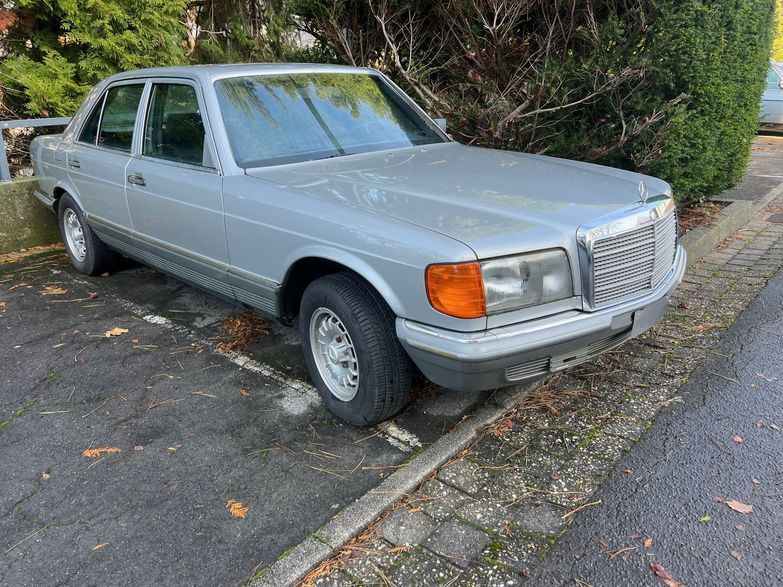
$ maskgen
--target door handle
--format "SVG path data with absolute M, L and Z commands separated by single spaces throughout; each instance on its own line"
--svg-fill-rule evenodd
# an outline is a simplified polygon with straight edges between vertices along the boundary
M 138 174 L 129 174 L 127 178 L 128 183 L 140 186 L 145 186 L 146 184 L 144 177 Z
M 68 159 L 68 166 L 74 168 L 80 168 L 80 161 L 76 158 L 72 157 Z

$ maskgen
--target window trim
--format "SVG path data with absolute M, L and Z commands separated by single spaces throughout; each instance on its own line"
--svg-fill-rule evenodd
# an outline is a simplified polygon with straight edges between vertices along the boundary
M 138 136 L 135 142 L 134 157 L 140 160 L 181 168 L 222 175 L 222 170 L 214 139 L 206 112 L 205 103 L 201 90 L 201 85 L 195 80 L 188 78 L 165 77 L 147 78 L 148 85 L 142 98 L 144 109 L 138 119 L 136 129 Z M 144 133 L 147 123 L 152 96 L 153 88 L 156 85 L 187 85 L 194 89 L 198 103 L 205 135 L 205 140 L 208 144 L 214 165 L 213 167 L 160 158 L 144 154 L 143 149 Z
M 139 108 L 143 104 L 147 87 L 147 80 L 142 78 L 133 78 L 114 82 L 105 87 L 99 100 L 82 122 L 76 134 L 77 138 L 75 143 L 81 145 L 115 153 L 123 154 L 129 156 L 133 156 L 135 149 Z M 128 151 L 122 149 L 100 145 L 97 142 L 100 135 L 101 123 L 102 125 L 105 104 L 109 91 L 116 87 L 127 85 L 138 85 L 142 86 L 142 91 L 137 108 L 134 124 L 134 133 L 131 141 L 131 145 Z M 87 124 L 98 106 L 101 109 L 95 141 L 92 143 L 81 140 L 81 136 Z

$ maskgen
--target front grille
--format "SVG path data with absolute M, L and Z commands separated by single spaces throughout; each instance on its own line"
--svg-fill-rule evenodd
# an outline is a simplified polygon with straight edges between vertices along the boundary
M 623 233 L 598 239 L 593 242 L 593 286 L 592 299 L 594 308 L 605 306 L 627 297 L 645 292 L 655 287 L 665 276 L 673 265 L 677 243 L 677 226 L 676 213 L 672 211 L 657 221 Z

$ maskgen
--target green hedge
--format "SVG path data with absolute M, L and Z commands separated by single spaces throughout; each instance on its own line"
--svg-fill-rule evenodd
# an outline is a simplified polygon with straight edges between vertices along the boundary
M 688 2 L 670 1 L 661 3 L 661 17 L 657 20 L 653 33 L 662 45 L 661 56 L 653 74 L 655 94 L 650 99 L 660 101 L 681 93 L 687 98 L 673 116 L 661 158 L 648 170 L 671 182 L 685 198 L 710 196 L 737 184 L 743 177 L 750 152 L 750 146 L 758 128 L 760 98 L 764 88 L 772 37 L 775 0 L 723 0 L 713 2 Z

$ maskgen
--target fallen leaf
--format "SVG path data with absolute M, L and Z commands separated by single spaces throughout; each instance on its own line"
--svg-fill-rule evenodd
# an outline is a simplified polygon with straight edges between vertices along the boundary
M 55 286 L 49 285 L 45 285 L 41 295 L 60 295 L 68 293 L 68 290 Z
M 630 468 L 628 468 L 623 471 L 626 475 L 633 476 L 635 475 L 635 470 Z
M 771 423 L 770 426 L 773 430 L 780 431 L 780 429 L 778 425 L 774 423 Z
M 240 395 L 244 398 L 250 397 L 250 394 L 248 386 L 244 386 L 240 388 Z
M 757 487 L 761 485 L 761 481 L 759 479 L 755 478 L 753 478 L 752 481 L 753 485 Z
M 231 516 L 240 518 L 244 518 L 249 511 L 249 508 L 241 502 L 230 498 L 227 502 L 226 506 L 229 510 Z
M 138 452 L 140 452 L 144 450 L 144 446 L 142 445 L 136 445 L 135 447 L 134 445 L 134 450 Z
M 745 526 L 742 524 L 738 524 L 735 526 L 736 530 L 740 531 L 744 531 L 745 530 Z
M 50 473 L 48 471 L 44 471 L 42 474 L 42 479 L 45 480 L 49 480 L 51 477 Z
M 734 435 L 733 435 L 732 439 L 735 443 L 740 444 L 744 442 L 744 438 L 736 434 Z
M 758 428 L 762 428 L 765 426 L 765 422 L 762 420 L 760 420 L 756 422 L 757 429 Z
M 105 272 L 101 274 L 100 277 L 103 278 L 110 276 L 110 274 L 109 272 Z
M 609 545 L 608 542 L 602 539 L 597 540 L 598 544 L 604 548 L 608 548 Z
M 90 291 L 89 296 L 92 299 L 96 299 L 98 297 L 98 293 L 96 292 L 91 292 Z
M 700 523 L 705 524 L 709 523 L 712 519 L 711 516 L 707 515 L 703 515 L 705 516 L 700 517 L 699 520 Z
M 105 332 L 104 336 L 107 337 L 112 337 L 119 336 L 123 334 L 128 332 L 128 329 L 123 328 L 119 327 L 115 327 Z
M 397 554 L 407 552 L 413 549 L 413 546 L 404 545 L 400 546 L 394 547 L 388 550 L 389 555 L 390 554 Z
M 104 543 L 99 543 L 92 547 L 92 550 L 95 551 L 99 550 L 103 548 L 109 544 L 108 542 Z
M 178 445 L 173 445 L 175 446 L 168 447 L 168 450 L 172 452 L 176 452 L 178 449 L 182 447 L 182 444 L 176 444 Z
M 132 341 L 130 341 L 134 344 L 139 344 L 140 340 L 138 339 L 132 339 Z
M 754 512 L 753 506 L 749 504 L 745 504 L 736 500 L 726 500 L 717 496 L 716 501 L 719 503 L 723 503 L 736 512 L 745 514 Z
M 651 548 L 653 544 L 653 539 L 648 537 L 644 539 L 643 544 L 644 548 L 647 549 Z
M 0 308 L 2 308 L 6 307 L 6 302 L 4 301 L 0 301 Z
M 763 379 L 768 382 L 772 382 L 777 381 L 777 378 L 768 376 L 764 373 L 757 373 L 757 376 Z
M 658 576 L 667 587 L 682 587 L 683 584 L 673 578 L 669 572 L 659 563 L 650 563 L 650 567 L 657 577 Z
M 121 452 L 121 449 L 116 447 L 104 447 L 102 448 L 89 448 L 84 450 L 82 454 L 83 457 L 91 458 L 95 458 L 99 457 L 103 454 L 112 454 Z
M 739 551 L 735 550 L 731 550 L 730 553 L 731 556 L 738 561 L 740 561 L 742 557 L 741 553 Z

